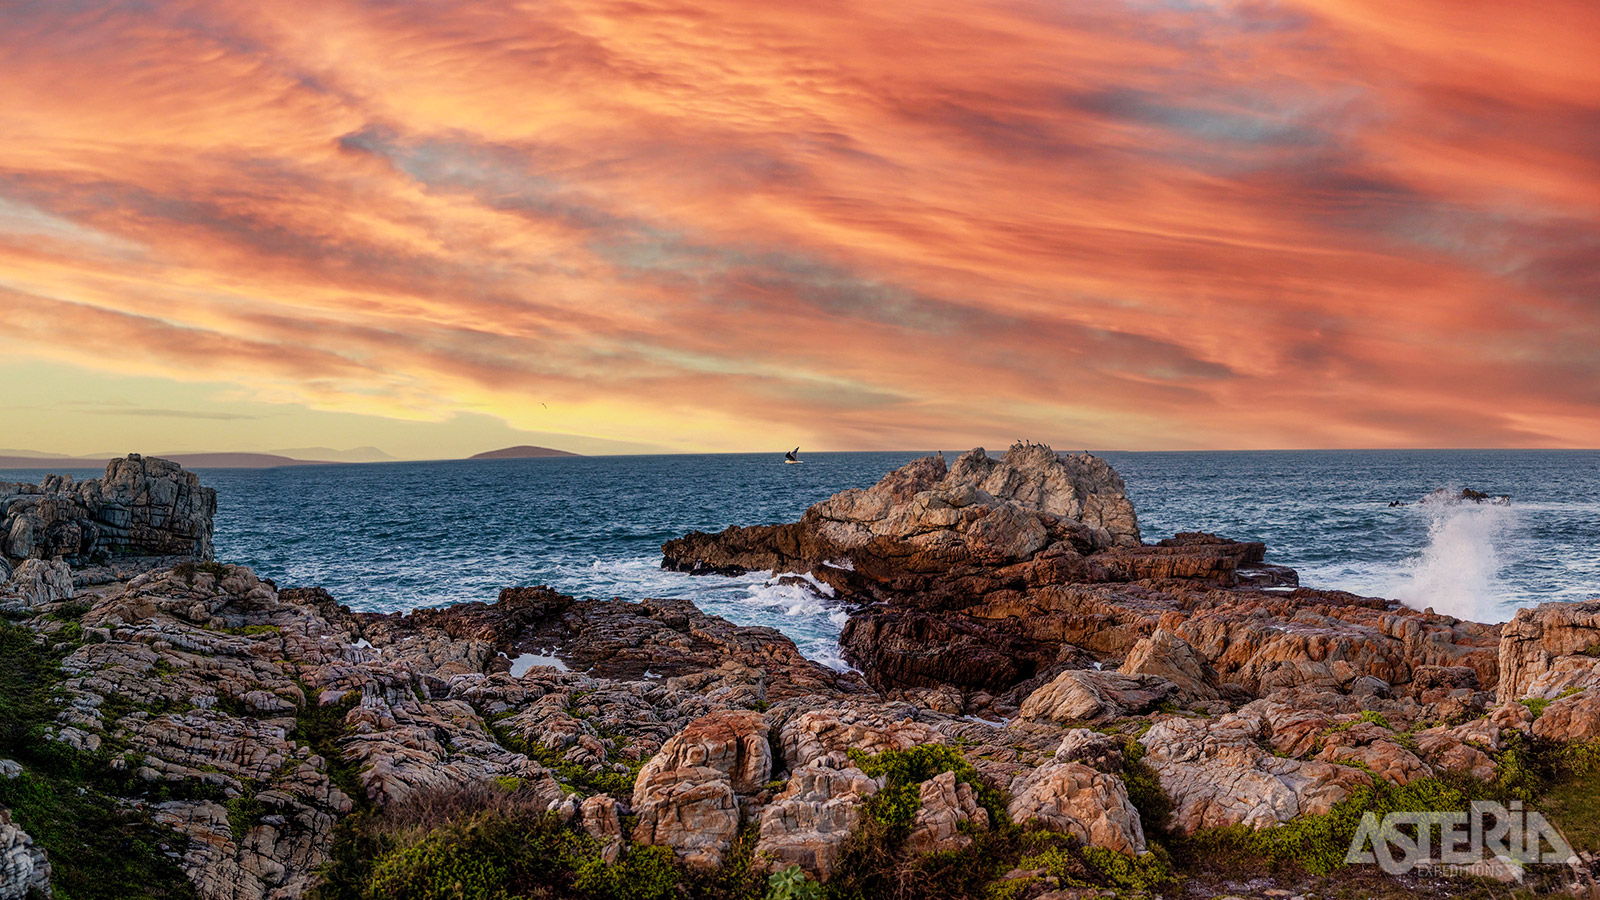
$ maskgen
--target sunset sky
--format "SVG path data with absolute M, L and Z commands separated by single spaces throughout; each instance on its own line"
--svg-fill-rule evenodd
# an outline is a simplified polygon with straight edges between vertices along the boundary
M 1033 437 L 1063 448 L 1600 447 L 1600 4 L 1589 0 L 1360 0 L 1052 2 L 621 0 L 617 2 L 12 0 L 0 12 L 0 448 L 79 453 L 377 445 L 401 457 L 454 456 L 512 443 L 541 443 L 589 452 L 812 449 L 950 449 Z

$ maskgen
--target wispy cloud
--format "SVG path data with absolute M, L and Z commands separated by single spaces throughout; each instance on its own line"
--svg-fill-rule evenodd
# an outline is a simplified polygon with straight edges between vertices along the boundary
M 125 376 L 231 383 L 253 399 L 441 422 L 457 411 L 495 415 L 521 427 L 691 448 L 758 447 L 778 427 L 817 447 L 904 446 L 1021 432 L 1087 446 L 1600 445 L 1600 282 L 1600 11 L 1578 0 L 1515 11 L 1442 0 L 1397 4 L 1373 0 L 881 3 L 589 0 L 541 4 L 295 0 L 276 3 L 24 0 L 0 12 L 0 348 Z M 230 420 L 224 403 L 214 410 L 106 410 L 106 414 Z

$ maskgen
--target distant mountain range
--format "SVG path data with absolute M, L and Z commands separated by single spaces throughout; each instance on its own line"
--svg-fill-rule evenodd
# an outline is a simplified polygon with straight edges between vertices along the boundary
M 267 452 L 297 460 L 312 460 L 332 462 L 352 462 L 361 463 L 399 461 L 397 458 L 376 447 L 364 446 L 346 450 L 338 450 L 326 447 L 283 449 L 272 450 Z
M 475 460 L 498 459 L 518 459 L 568 457 L 576 457 L 582 455 L 574 453 L 544 447 L 527 445 L 520 445 L 476 454 L 469 458 Z
M 247 452 L 179 452 L 146 454 L 172 460 L 190 469 L 219 468 L 271 468 L 275 467 L 399 461 L 395 457 L 375 447 L 369 446 L 343 450 L 321 447 L 278 450 L 269 453 Z M 108 453 L 74 457 L 19 449 L 0 449 L 0 469 L 28 469 L 32 470 L 102 468 L 109 459 L 124 455 L 119 453 Z M 470 459 L 510 459 L 572 457 L 581 455 L 550 448 L 526 445 L 520 445 L 473 455 Z

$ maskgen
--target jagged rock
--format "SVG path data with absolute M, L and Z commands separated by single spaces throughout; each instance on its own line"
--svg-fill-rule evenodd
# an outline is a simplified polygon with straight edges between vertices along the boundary
M 1553 698 L 1568 688 L 1600 687 L 1600 599 L 1580 603 L 1550 602 L 1531 608 L 1520 609 L 1502 631 L 1499 652 L 1500 677 L 1497 697 L 1502 704 L 1528 697 Z
M 954 772 L 945 772 L 920 784 L 920 806 L 913 820 L 905 846 L 912 854 L 962 850 L 969 846 L 973 840 L 964 830 L 987 831 L 990 823 L 987 811 L 978 803 L 973 788 L 965 782 L 957 782 Z
M 1532 724 L 1532 731 L 1537 737 L 1566 742 L 1581 742 L 1600 737 L 1600 690 L 1590 689 L 1551 702 Z
M 686 865 L 703 871 L 717 868 L 736 837 L 740 821 L 739 803 L 725 772 L 707 767 L 657 769 L 640 775 L 633 794 L 632 807 L 639 820 L 632 837 L 639 843 L 672 847 Z
M 624 839 L 616 800 L 606 795 L 596 795 L 585 799 L 580 806 L 579 818 L 582 829 L 600 844 L 602 858 L 609 863 L 614 863 L 619 859 L 624 843 Z
M 1133 855 L 1143 853 L 1147 847 L 1140 816 L 1129 800 L 1125 785 L 1120 778 L 1076 762 L 1055 762 L 1042 767 L 1012 785 L 1013 798 L 1008 807 L 1009 816 L 1019 824 L 1036 821 L 1050 828 L 1074 835 L 1086 843 Z
M 0 900 L 23 900 L 35 896 L 50 896 L 52 868 L 43 851 L 34 844 L 30 835 L 11 821 L 9 811 L 0 806 Z
M 880 789 L 879 783 L 854 767 L 832 768 L 825 765 L 805 765 L 794 769 L 786 786 L 762 812 L 755 852 L 757 859 L 770 860 L 777 867 L 796 864 L 821 881 L 827 881 L 831 876 L 844 843 L 860 821 L 863 803 Z
M 1472 732 L 1440 726 L 1417 732 L 1413 738 L 1421 756 L 1437 770 L 1465 774 L 1482 781 L 1492 781 L 1496 776 L 1499 767 L 1485 749 L 1470 742 Z M 1498 730 L 1493 745 L 1486 749 L 1498 749 Z
M 1025 720 L 1064 723 L 1099 721 L 1148 712 L 1179 695 L 1178 686 L 1163 678 L 1151 675 L 1131 675 L 1093 670 L 1068 670 L 1028 696 L 1022 705 L 1020 715 Z
M 86 563 L 114 556 L 183 556 L 210 560 L 212 552 L 212 521 L 216 511 L 216 491 L 200 485 L 198 476 L 167 460 L 130 454 L 127 458 L 109 460 L 103 478 L 76 482 L 70 476 L 48 475 L 38 484 L 0 482 L 0 554 L 16 559 L 63 557 L 74 563 Z
M 882 710 L 857 707 L 831 707 L 802 713 L 785 723 L 780 730 L 780 744 L 785 763 L 792 770 L 815 764 L 823 764 L 838 770 L 851 766 L 848 751 L 857 750 L 870 756 L 888 750 L 907 750 L 919 745 L 938 742 L 937 732 L 925 724 L 894 716 Z
M 1402 785 L 1433 774 L 1431 768 L 1397 741 L 1393 731 L 1369 722 L 1357 722 L 1350 727 L 1328 733 L 1324 738 L 1324 747 L 1315 758 L 1324 762 L 1339 763 L 1356 763 L 1381 778 Z
M 10 575 L 9 588 L 25 607 L 37 606 L 72 598 L 74 587 L 71 569 L 63 560 L 26 559 Z
M 684 730 L 669 740 L 641 771 L 639 777 L 642 782 L 657 772 L 683 768 L 707 767 L 722 773 L 736 793 L 752 793 L 761 789 L 768 781 L 772 771 L 772 754 L 765 720 L 759 712 L 730 712 L 712 713 L 690 723 Z
M 1128 674 L 1161 674 L 1181 685 L 1180 698 L 1191 704 L 1241 703 L 1283 688 L 1303 686 L 1383 699 L 1410 696 L 1416 669 L 1470 668 L 1482 687 L 1495 686 L 1500 628 L 1407 609 L 1395 602 L 1314 589 L 1260 590 L 1297 583 L 1294 573 L 1264 563 L 1265 545 L 1192 532 L 1142 546 L 1131 516 L 1119 513 L 1126 501 L 1119 478 L 1096 459 L 1058 456 L 1044 446 L 1016 445 L 999 461 L 973 450 L 948 467 L 934 456 L 908 464 L 865 490 L 846 491 L 812 507 L 798 522 L 689 535 L 664 545 L 664 567 L 702 573 L 768 569 L 807 572 L 834 590 L 837 601 L 854 608 L 840 638 L 845 657 L 880 691 L 950 690 L 989 694 L 988 713 L 1012 716 L 1028 694 L 1088 653 L 1102 664 L 1123 665 Z M 1468 693 L 1455 704 L 1465 711 L 1474 702 Z
M 1263 719 L 1257 714 L 1242 711 L 1215 719 L 1160 718 L 1140 739 L 1147 751 L 1142 761 L 1156 772 L 1163 788 L 1174 802 L 1173 825 L 1185 834 L 1203 828 L 1241 824 L 1260 827 L 1286 822 L 1298 816 L 1324 813 L 1355 788 L 1370 781 L 1361 770 L 1331 763 L 1275 757 L 1257 744 L 1263 730 Z
M 1046 446 L 1017 444 L 997 461 L 980 448 L 961 455 L 948 469 L 942 457 L 925 457 L 891 473 L 871 488 L 846 490 L 813 507 L 795 525 L 733 528 L 715 536 L 697 532 L 666 544 L 664 566 L 690 572 L 734 572 L 755 569 L 782 571 L 808 570 L 830 561 L 850 560 L 857 566 L 895 559 L 894 568 L 932 572 L 965 560 L 990 565 L 1022 561 L 1063 538 L 1086 548 L 1140 545 L 1136 517 L 1119 476 L 1105 462 L 1087 454 L 1059 455 Z
M 1117 737 L 1085 728 L 1078 728 L 1066 731 L 1052 759 L 1055 763 L 1078 762 L 1100 771 L 1115 773 L 1121 770 L 1124 759 L 1121 742 Z
M 1183 639 L 1163 628 L 1158 628 L 1152 635 L 1136 644 L 1119 670 L 1123 674 L 1156 676 L 1174 684 L 1179 698 L 1186 702 L 1219 698 L 1217 673 Z

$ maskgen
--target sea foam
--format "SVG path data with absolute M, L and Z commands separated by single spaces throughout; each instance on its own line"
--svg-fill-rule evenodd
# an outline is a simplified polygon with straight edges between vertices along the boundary
M 1516 528 L 1518 513 L 1509 503 L 1463 501 L 1458 493 L 1440 490 L 1426 496 L 1416 509 L 1430 517 L 1427 546 L 1409 562 L 1394 593 L 1403 603 L 1416 609 L 1433 608 L 1435 612 L 1481 622 L 1504 622 L 1514 613 L 1515 604 L 1507 602 L 1510 592 L 1502 580 L 1507 539 Z

